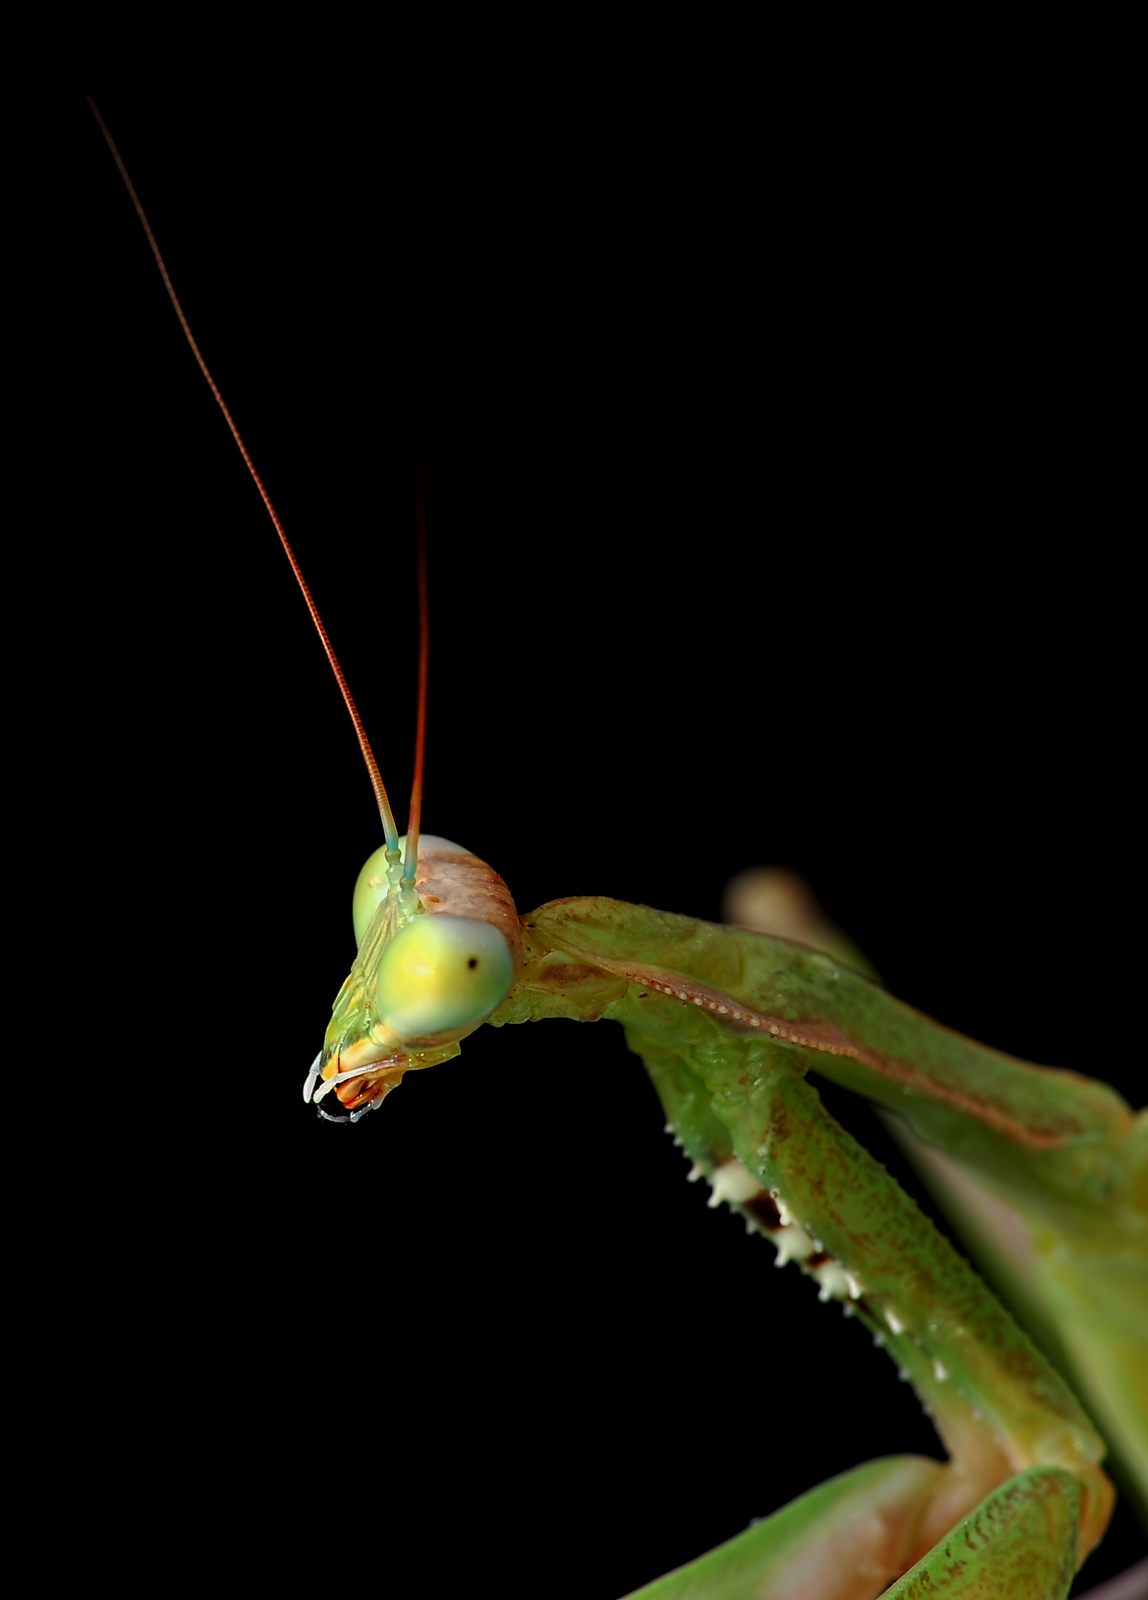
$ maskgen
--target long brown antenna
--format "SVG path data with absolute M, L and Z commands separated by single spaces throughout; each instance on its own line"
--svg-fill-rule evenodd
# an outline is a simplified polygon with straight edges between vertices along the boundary
M 274 506 L 220 390 L 200 350 L 178 297 L 149 221 L 118 148 L 91 95 L 87 100 L 127 190 L 187 342 L 219 408 L 275 528 L 296 580 L 354 726 L 359 745 L 370 776 L 382 822 L 388 850 L 398 852 L 398 834 L 386 790 L 359 712 L 297 558 Z M 416 784 L 421 794 L 421 745 L 416 761 Z M 425 719 L 420 710 L 420 738 Z M 420 695 L 422 679 L 422 666 L 420 661 Z M 420 554 L 420 575 L 424 567 Z
M 424 486 L 421 454 L 417 466 L 417 539 L 419 634 L 419 654 L 415 753 L 403 877 L 404 885 L 413 886 L 416 876 L 426 739 L 428 671 L 429 663 L 429 610 L 427 572 Z

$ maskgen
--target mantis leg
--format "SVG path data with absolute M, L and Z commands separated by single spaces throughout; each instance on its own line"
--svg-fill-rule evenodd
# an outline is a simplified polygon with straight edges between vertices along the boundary
M 917 1525 L 943 1467 L 922 1458 L 904 1457 L 872 1462 L 821 1485 L 721 1547 L 633 1593 L 627 1600 L 821 1600 L 939 1600 L 1063 1600 L 1071 1585 L 1080 1492 L 1077 1480 L 1061 1469 L 1034 1468 L 1013 1478 L 992 1493 L 895 1584 L 887 1588 L 890 1564 L 901 1561 L 917 1536 Z
M 1022 1597 L 1043 1600 L 1063 1595 L 1079 1558 L 1096 1543 L 1110 1515 L 1112 1490 L 1097 1465 L 1102 1445 L 1065 1385 L 973 1272 L 873 1159 L 823 1110 L 814 1088 L 786 1068 L 777 1068 L 746 1094 L 726 1084 L 713 1093 L 679 1059 L 644 1042 L 646 1059 L 669 1118 L 715 1191 L 821 1283 L 823 1297 L 844 1299 L 912 1378 L 950 1455 L 947 1467 L 893 1473 L 877 1480 L 850 1474 L 814 1494 L 830 1492 L 841 1535 L 835 1544 L 808 1495 L 784 1510 L 775 1542 L 772 1519 L 724 1550 L 736 1573 L 721 1600 L 787 1600 L 812 1593 L 826 1600 L 881 1593 L 889 1579 L 919 1561 L 917 1585 L 893 1594 L 1005 1595 L 996 1569 L 1031 1544 Z M 952 1539 L 968 1536 L 978 1552 L 959 1567 Z M 858 1541 L 878 1576 L 871 1582 L 857 1571 Z M 811 1559 L 819 1562 L 817 1585 L 792 1577 Z M 836 1565 L 839 1587 L 834 1588 L 824 1564 Z
M 1148 1523 L 1148 1368 L 1144 1356 L 1148 1321 L 1148 1110 L 1110 1122 L 1101 1105 L 1078 1104 L 1059 1148 L 1029 1149 L 981 1124 L 951 1116 L 940 1099 L 899 1095 L 877 1076 L 851 1073 L 847 1064 L 843 1077 L 888 1108 L 887 1125 L 940 1203 L 955 1230 L 1008 1305 L 1072 1381 L 1108 1441 L 1127 1496 Z M 770 869 L 755 869 L 731 886 L 730 920 L 802 941 L 867 973 L 865 961 L 825 917 L 800 878 Z M 1059 1101 L 1066 1081 L 1076 1093 L 1080 1083 L 1049 1072 L 1045 1104 Z M 1022 1123 L 1026 1119 L 1023 1097 L 1009 1097 Z M 1010 1075 L 1008 1063 L 993 1079 L 1002 1087 Z M 824 1062 L 821 1068 L 833 1077 L 835 1062 Z
M 1005 1482 L 954 1528 L 929 1555 L 887 1591 L 888 1600 L 929 1600 L 942 1595 L 948 1600 L 1065 1600 L 1074 1577 L 1077 1522 L 1080 1510 L 1081 1487 L 1077 1479 L 1060 1468 L 1033 1468 Z
M 893 1573 L 905 1569 L 918 1538 L 918 1521 L 944 1468 L 937 1462 L 906 1456 L 871 1462 L 824 1483 L 716 1549 L 634 1592 L 627 1600 L 767 1600 L 868 1600 L 882 1593 Z

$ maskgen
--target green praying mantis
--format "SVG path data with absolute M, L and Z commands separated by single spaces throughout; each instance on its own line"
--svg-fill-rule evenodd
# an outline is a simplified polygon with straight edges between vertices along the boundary
M 544 590 L 545 623 L 532 635 L 515 634 L 513 648 L 493 649 L 492 674 L 504 680 L 502 699 L 482 685 L 476 689 L 468 666 L 463 684 L 470 707 L 477 691 L 479 706 L 469 717 L 492 717 L 520 756 L 528 752 L 537 773 L 538 753 L 530 730 L 542 724 L 562 748 L 601 752 L 603 722 L 618 721 L 626 731 L 615 748 L 657 755 L 666 778 L 644 799 L 648 832 L 658 842 L 662 859 L 671 862 L 673 875 L 694 904 L 699 880 L 726 875 L 723 851 L 740 848 L 744 820 L 722 821 L 724 798 L 709 806 L 704 777 L 697 772 L 699 750 L 729 773 L 751 771 L 756 826 L 770 826 L 768 814 L 780 808 L 784 816 L 814 810 L 817 828 L 837 811 L 821 811 L 807 792 L 816 785 L 835 789 L 837 809 L 870 821 L 865 794 L 875 783 L 871 743 L 857 737 L 855 724 L 878 721 L 873 705 L 847 683 L 857 660 L 846 653 L 834 661 L 832 672 L 811 671 L 808 645 L 800 656 L 792 646 L 818 612 L 823 626 L 827 609 L 835 617 L 839 635 L 850 609 L 842 603 L 835 613 L 834 603 L 812 588 L 781 581 L 782 600 L 768 607 L 773 632 L 761 637 L 757 610 L 738 607 L 731 591 L 748 568 L 760 575 L 765 570 L 758 553 L 745 550 L 732 571 L 707 582 L 705 559 L 683 560 L 677 542 L 682 524 L 674 523 L 674 539 L 653 534 L 623 550 L 607 533 L 594 545 L 592 560 L 605 571 L 621 569 L 624 587 L 655 597 L 663 609 L 670 577 L 687 593 L 661 650 L 652 647 L 650 634 L 636 646 L 618 633 L 622 617 L 601 597 L 601 581 L 579 589 L 579 604 L 561 611 L 559 593 L 573 552 L 583 550 L 580 520 L 568 506 L 550 518 L 551 542 L 533 554 L 529 538 L 512 527 L 509 536 L 503 524 L 490 515 L 490 541 L 476 540 L 478 556 L 460 546 L 450 557 L 463 565 L 450 587 L 472 599 L 485 568 L 485 580 L 497 586 L 507 548 L 498 545 L 503 536 L 514 553 L 511 569 L 536 573 L 536 583 Z M 782 1159 L 768 1106 L 782 1105 L 788 1116 L 801 1116 L 806 1145 L 817 1146 L 833 1136 L 816 1112 L 804 1075 L 808 1070 L 842 1078 L 881 1097 L 892 1083 L 897 1104 L 903 1107 L 906 1087 L 904 1071 L 919 1053 L 928 1054 L 938 1035 L 931 1024 L 912 1034 L 909 1049 L 892 1049 L 881 1029 L 895 1026 L 887 1021 L 896 1004 L 882 996 L 873 1001 L 886 1022 L 863 1026 L 836 1009 L 842 989 L 872 999 L 872 992 L 839 963 L 774 946 L 758 937 L 722 935 L 715 948 L 717 965 L 751 966 L 764 952 L 780 950 L 783 970 L 757 976 L 752 991 L 737 991 L 727 972 L 715 978 L 704 961 L 702 968 L 683 970 L 680 946 L 697 938 L 696 925 L 649 920 L 652 915 L 623 906 L 603 910 L 603 902 L 574 902 L 574 910 L 552 912 L 526 931 L 530 958 L 520 979 L 496 1012 L 494 1021 L 525 1021 L 528 1016 L 601 1013 L 627 1022 L 633 1042 L 654 1057 L 667 1116 L 706 1176 L 718 1175 L 717 1189 L 746 1210 L 751 1222 L 786 1244 L 784 1229 L 802 1229 L 795 1258 L 805 1253 L 820 1288 L 847 1304 L 891 1347 L 931 1403 L 943 1425 L 962 1439 L 961 1459 L 977 1459 L 978 1443 L 985 1431 L 997 1440 L 994 1406 L 1004 1409 L 995 1391 L 983 1396 L 972 1377 L 960 1371 L 953 1341 L 964 1350 L 965 1333 L 946 1323 L 949 1311 L 930 1302 L 917 1315 L 899 1303 L 911 1300 L 910 1288 L 897 1274 L 912 1271 L 904 1263 L 851 1259 L 851 1220 L 837 1236 L 816 1208 L 816 1195 L 786 1193 L 798 1181 L 790 1167 L 779 1173 L 774 1163 Z M 933 1136 L 960 1143 L 982 1180 L 1010 1166 L 1001 1156 L 1016 1152 L 1015 1171 L 1008 1176 L 1015 1199 L 1015 1187 L 1033 1181 L 1061 1239 L 1071 1239 L 1065 1188 L 1082 1190 L 1093 1180 L 1122 1202 L 1130 1195 L 1134 1198 L 1129 1131 L 1102 1090 L 1079 1091 L 1102 1126 L 1090 1124 L 1081 1137 L 1088 1148 L 1070 1180 L 1056 1179 L 1052 1199 L 1028 1168 L 1042 1165 L 1030 1152 L 1025 1131 L 1032 1125 L 1035 1110 L 1027 1103 L 1023 1113 L 996 1105 L 986 1125 L 983 1105 L 980 1114 L 949 1089 L 939 1096 L 942 1108 L 937 1118 L 953 1117 L 951 1125 L 930 1125 Z M 903 1515 L 929 1531 L 919 1536 L 935 1542 L 931 1517 L 939 1526 L 954 1506 L 944 1504 L 986 1489 L 987 1480 L 971 1470 L 957 1490 L 934 1494 L 925 1481 L 939 1477 L 934 1470 L 899 1466 L 877 1487 L 867 1478 L 858 1484 L 859 1498 L 842 1509 L 840 1549 L 833 1550 L 828 1572 L 817 1579 L 818 1588 L 797 1590 L 800 1593 L 859 1593 L 856 1585 L 833 1590 L 831 1585 L 853 1581 L 847 1567 L 858 1530 L 873 1522 L 871 1494 L 890 1496 Z M 1054 1470 L 1038 1483 L 1052 1486 L 1048 1501 L 1032 1497 L 1040 1519 L 1041 1534 L 1022 1533 L 1026 1568 L 1035 1574 L 1035 1552 L 1058 1548 L 1056 1573 L 1031 1580 L 1046 1586 L 1031 1589 L 1034 1594 L 1064 1592 L 1053 1586 L 1072 1563 L 1074 1549 L 1060 1517 L 1060 1546 L 1044 1536 L 1059 1515 L 1057 1495 L 1066 1503 L 1077 1494 L 1058 1476 L 1058 1464 L 1068 1457 L 1072 1477 L 1084 1483 L 1089 1539 L 1099 1531 L 1104 1491 L 1097 1487 L 1092 1460 L 1098 1447 L 1074 1411 L 1067 1422 L 1058 1398 L 1052 1406 L 1057 1425 L 1049 1422 L 1047 1433 L 1064 1435 L 1054 1446 Z M 743 674 L 753 646 L 806 660 L 806 672 L 786 693 L 771 695 L 770 714 L 762 716 L 758 699 L 748 696 L 730 701 L 728 694 L 719 716 L 693 688 L 690 672 L 679 665 L 700 649 L 714 658 L 715 667 L 710 679 L 724 682 L 723 656 L 731 679 Z M 556 854 L 549 839 L 583 839 L 595 881 L 610 863 L 603 863 L 604 849 L 628 878 L 634 875 L 625 819 L 613 817 L 608 782 L 605 799 L 598 797 L 594 816 L 585 798 L 576 801 L 566 821 L 553 805 L 544 824 L 532 823 L 530 836 L 535 857 Z M 929 764 L 924 753 L 895 776 L 898 794 L 885 793 L 884 804 L 892 810 L 905 804 L 905 788 L 916 790 L 915 808 L 936 789 L 944 763 Z M 713 496 L 722 504 L 721 482 L 711 472 L 724 457 L 717 451 L 706 456 L 706 467 L 696 480 L 685 474 L 684 490 L 691 509 L 700 512 Z M 464 451 L 468 467 L 476 468 L 473 487 L 481 504 L 496 498 L 501 513 L 500 476 L 487 463 L 477 466 L 481 453 L 472 443 Z M 1036 1117 L 1059 1115 L 1084 1116 L 1074 1100 L 1071 1112 L 1063 1111 L 1075 1091 L 1074 1085 L 1044 1080 Z M 1131 1252 L 1127 1306 L 1135 1338 L 1144 1318 L 1142 1289 L 1136 1289 L 1136 1270 L 1143 1271 L 1143 1244 Z M 884 660 L 880 639 L 867 640 L 866 658 L 871 679 L 887 682 L 895 673 L 895 662 Z M 782 999 L 781 1010 L 770 1010 L 763 999 L 765 989 L 780 994 L 791 978 L 812 987 L 799 1004 L 792 997 Z M 951 814 L 975 829 L 976 796 L 971 794 L 967 767 L 961 769 L 963 801 Z M 639 477 L 651 445 L 650 439 L 621 433 Z M 917 1078 L 908 1087 L 911 1103 L 931 1115 L 937 1095 Z M 726 1056 L 697 1031 L 703 1028 L 727 1034 L 738 1044 L 726 1065 Z M 683 1082 L 679 1048 L 687 1058 L 704 1057 L 708 1065 L 696 1082 Z M 990 1551 L 981 1562 L 977 1580 L 996 1594 L 995 1557 Z M 453 645 L 466 625 L 451 615 L 435 629 Z M 834 1520 L 822 1505 L 817 1511 L 816 1544 L 827 1549 L 826 1530 Z M 634 506 L 627 498 L 613 507 L 619 529 L 634 514 Z M 719 1594 L 717 1583 L 744 1581 L 706 1576 L 696 1593 Z M 879 752 L 882 788 L 889 788 L 889 767 L 896 765 L 885 751 Z M 431 506 L 437 515 L 450 509 L 452 483 Z M 594 1049 L 594 1036 L 579 1030 L 578 1051 L 584 1057 Z M 737 1077 L 749 1071 L 753 1080 L 749 1090 L 721 1078 L 722 1071 Z M 1119 1357 L 1111 1352 L 1092 1353 L 1100 1369 L 1110 1369 Z M 1125 1379 L 1124 1406 L 1130 1412 L 1137 1401 L 1136 1387 Z M 537 467 L 524 492 L 528 506 L 543 467 Z M 1098 1317 L 1098 1339 L 1111 1332 L 1109 1315 Z M 969 1419 L 961 1407 L 993 1413 L 986 1427 L 984 1417 Z M 771 1582 L 763 1567 L 743 1584 Z M 598 488 L 619 488 L 624 477 L 599 480 Z M 705 1102 L 699 1116 L 685 1103 L 700 1096 Z M 891 1221 L 869 1231 L 884 1234 L 900 1225 Z M 654 894 L 626 889 L 635 899 L 656 899 Z M 556 546 L 558 575 L 547 585 Z M 860 1338 L 855 1329 L 835 1329 L 844 1338 Z M 829 1208 L 835 1214 L 848 1195 L 840 1194 Z M 499 430 L 483 434 L 483 445 L 491 446 Z M 912 659 L 919 662 L 922 641 L 915 638 Z M 899 1207 L 899 1201 L 885 1197 L 872 1203 Z M 984 1326 L 971 1315 L 960 1328 Z M 873 1580 L 884 1585 L 890 1573 L 883 1569 Z M 535 717 L 524 714 L 523 702 L 535 705 Z M 597 1084 L 594 1091 L 608 1097 L 614 1091 Z M 745 1068 L 745 1051 L 753 1052 L 753 1067 Z M 797 603 L 783 597 L 816 594 Z M 944 1419 L 945 1407 L 953 1407 L 956 1418 Z M 350 675 L 359 682 L 365 670 L 353 669 Z M 670 1587 L 650 1593 L 688 1592 Z M 1103 1271 L 1096 1281 L 1110 1290 Z M 723 1003 L 732 1023 L 721 1021 Z M 810 722 L 797 715 L 797 700 Z M 736 1111 L 728 1103 L 742 1094 Z M 1058 1099 L 1057 1087 L 1072 1091 Z M 1022 1525 L 1028 1505 L 1019 1506 Z M 947 1341 L 933 1349 L 928 1340 Z M 751 1560 L 769 1560 L 751 1551 Z M 912 1554 L 911 1542 L 899 1554 Z M 429 781 L 433 791 L 434 756 Z M 887 1286 L 875 1289 L 869 1279 Z

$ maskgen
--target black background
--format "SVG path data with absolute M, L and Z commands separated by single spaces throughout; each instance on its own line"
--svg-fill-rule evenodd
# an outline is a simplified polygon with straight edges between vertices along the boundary
M 875 109 L 864 150 L 750 117 L 601 129 L 591 108 L 549 121 L 498 107 L 443 139 L 435 96 L 413 123 L 362 101 L 264 90 L 100 94 L 209 360 L 289 529 L 362 709 L 401 819 L 410 775 L 415 677 L 414 480 L 425 461 L 433 635 L 425 827 L 463 842 L 502 871 L 522 910 L 558 895 L 599 892 L 716 919 L 723 881 L 756 860 L 798 867 L 903 998 L 989 1044 L 1130 1084 L 1113 949 L 1131 848 L 1125 532 L 1112 482 L 1123 439 L 1109 391 L 1122 299 L 1120 240 L 1068 147 L 988 155 L 961 130 L 923 150 Z M 427 1594 L 485 1573 L 511 1593 L 563 1588 L 605 1599 L 704 1549 L 830 1473 L 877 1454 L 933 1447 L 912 1397 L 859 1331 L 688 1184 L 641 1068 L 612 1027 L 484 1030 L 353 1131 L 319 1124 L 299 1093 L 351 954 L 349 888 L 379 829 L 352 733 L 268 522 L 185 347 L 99 134 L 78 116 L 76 441 L 59 471 L 83 473 L 91 517 L 72 571 L 91 594 L 91 680 L 80 673 L 78 742 L 107 780 L 116 893 L 139 902 L 140 931 L 111 1020 L 133 1141 L 113 1180 L 125 1193 L 125 1239 L 95 1270 L 143 1303 L 158 1345 L 175 1332 L 187 1440 L 212 1447 L 214 1515 L 257 1528 L 276 1561 L 346 1537 L 368 1541 L 383 1585 L 411 1559 Z M 136 1251 L 131 1216 L 158 1176 L 167 1223 L 164 1252 Z

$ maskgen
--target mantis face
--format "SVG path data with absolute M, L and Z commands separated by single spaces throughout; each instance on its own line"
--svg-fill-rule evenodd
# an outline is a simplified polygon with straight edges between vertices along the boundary
M 414 888 L 400 881 L 407 840 L 401 839 L 397 857 L 379 848 L 360 872 L 354 895 L 354 921 L 359 952 L 334 1005 L 323 1048 L 309 1072 L 303 1098 L 318 1103 L 332 1090 L 354 1119 L 380 1103 L 410 1069 L 435 1065 L 458 1054 L 459 1042 L 491 1015 L 510 990 L 520 959 L 519 921 L 509 890 L 494 870 L 457 844 L 432 836 L 422 838 Z

